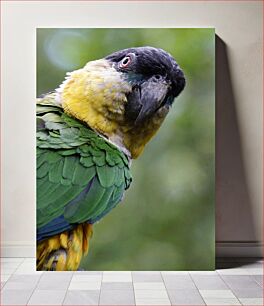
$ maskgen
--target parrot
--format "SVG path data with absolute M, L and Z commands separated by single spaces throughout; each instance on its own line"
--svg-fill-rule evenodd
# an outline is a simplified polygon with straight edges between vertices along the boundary
M 183 90 L 186 82 L 184 73 L 172 55 L 160 48 L 143 46 L 129 48 L 117 51 L 101 59 L 89 61 L 83 68 L 66 73 L 64 81 L 54 90 L 37 98 L 36 107 L 36 166 L 37 177 L 36 181 L 37 191 L 36 200 L 37 204 L 36 249 L 36 269 L 40 271 L 78 271 L 82 258 L 87 255 L 93 231 L 93 226 L 121 202 L 132 181 L 130 170 L 132 160 L 140 156 L 145 146 L 156 133 L 170 110 L 174 100 Z

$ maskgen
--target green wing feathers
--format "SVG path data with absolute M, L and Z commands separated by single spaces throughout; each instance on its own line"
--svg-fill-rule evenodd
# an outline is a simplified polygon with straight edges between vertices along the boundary
M 127 156 L 116 147 L 98 135 L 82 123 L 66 115 L 61 107 L 55 103 L 55 94 L 50 94 L 45 97 L 37 100 L 37 224 L 38 228 L 43 226 L 59 216 L 63 216 L 70 223 L 82 223 L 90 220 L 92 223 L 99 219 L 112 209 L 121 200 L 124 190 L 128 188 L 131 182 L 131 176 L 129 170 L 129 161 Z

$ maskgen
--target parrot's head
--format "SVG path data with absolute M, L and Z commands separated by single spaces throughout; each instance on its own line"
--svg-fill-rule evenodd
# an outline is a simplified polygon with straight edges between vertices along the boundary
M 58 90 L 59 100 L 66 113 L 86 123 L 93 129 L 103 136 L 107 138 L 133 158 L 138 157 L 147 143 L 157 131 L 167 114 L 174 100 L 185 87 L 185 77 L 179 66 L 171 55 L 163 50 L 151 47 L 139 47 L 126 49 L 111 54 L 102 59 L 89 62 L 81 69 L 71 72 Z

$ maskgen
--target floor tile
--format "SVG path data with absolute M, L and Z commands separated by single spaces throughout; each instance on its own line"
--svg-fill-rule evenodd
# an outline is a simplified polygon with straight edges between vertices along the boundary
M 263 299 L 261 298 L 243 298 L 239 299 L 242 304 L 243 305 L 247 305 L 245 306 L 251 305 L 249 306 L 254 305 L 264 305 Z
M 16 268 L 22 263 L 20 262 L 3 262 L 5 263 L 1 263 L 1 271 L 5 268 L 17 269 Z
M 6 274 L 12 274 L 16 271 L 17 267 L 1 267 L 1 273 Z
M 101 290 L 99 305 L 135 305 L 135 303 L 134 294 L 132 290 Z
M 41 278 L 43 279 L 50 280 L 48 279 L 66 280 L 71 279 L 73 276 L 73 272 L 71 271 L 44 271 Z
M 223 259 L 216 264 L 224 267 L 215 271 L 133 271 L 105 271 L 47 272 L 36 272 L 35 258 L 1 258 L 1 266 L 4 273 L 1 277 L 1 285 L 4 305 L 24 305 L 30 300 L 29 305 L 53 305 L 57 304 L 72 305 L 110 305 L 165 305 L 204 305 L 204 301 L 208 305 L 247 305 L 263 305 L 262 297 L 263 277 L 263 262 L 256 259 Z
M 234 276 L 226 275 L 222 275 L 222 278 L 227 285 L 232 289 L 246 289 L 244 288 L 251 289 L 256 289 L 260 287 L 253 279 L 252 277 L 248 276 L 237 276 L 239 275 Z
M 234 294 L 233 294 L 231 290 L 199 290 L 200 293 L 203 298 L 236 298 Z
M 32 290 L 7 290 L 4 288 L 1 293 L 2 305 L 26 305 L 32 293 Z
M 195 285 L 193 281 L 189 275 L 164 275 L 163 277 L 165 285 L 167 289 L 196 289 Z
M 247 275 L 263 275 L 263 269 L 261 268 L 247 268 L 246 271 L 247 271 Z
M 215 270 L 221 275 L 247 275 L 248 273 L 246 269 L 240 268 L 231 268 L 227 269 L 219 269 Z
M 61 281 L 53 280 L 43 280 L 41 279 L 38 284 L 37 287 L 38 290 L 67 290 L 70 284 L 70 280 L 59 280 Z
M 15 272 L 15 274 L 41 274 L 44 272 L 40 271 L 36 271 L 36 267 L 35 264 L 29 263 L 22 263 L 17 269 Z
M 203 289 L 229 289 L 222 279 L 217 275 L 212 275 L 214 276 L 208 275 L 210 276 L 198 275 L 194 274 L 193 273 L 192 278 L 197 288 L 202 290 Z
M 139 299 L 149 299 L 147 298 L 156 299 L 168 299 L 168 295 L 166 290 L 164 288 L 163 290 L 157 289 L 147 289 L 143 290 L 135 290 L 135 296 L 136 300 Z
M 149 291 L 149 289 L 158 290 L 166 290 L 165 286 L 163 282 L 136 282 L 132 283 L 134 284 L 134 289 L 137 290 L 144 290 L 148 289 Z
M 132 271 L 132 274 L 141 274 L 154 275 L 158 275 L 162 272 L 160 271 Z M 178 271 L 164 271 L 167 272 L 178 272 Z M 180 272 L 182 271 L 179 271 L 179 273 Z M 127 272 L 126 270 L 125 272 Z
M 75 271 L 74 270 L 73 275 L 102 275 L 103 273 L 103 271 Z
M 34 290 L 36 287 L 36 283 L 34 282 L 19 282 L 8 281 L 5 285 L 5 289 L 18 290 Z
M 244 263 L 243 264 L 243 268 L 248 269 L 254 268 L 258 268 L 263 269 L 263 262 L 262 262 L 256 261 L 258 262 Z
M 32 295 L 28 303 L 28 305 L 61 305 L 64 299 L 66 292 L 65 290 L 35 290 Z
M 204 305 L 204 302 L 202 298 L 197 289 L 176 289 L 172 290 L 168 290 L 168 294 L 172 305 Z
M 104 272 L 102 281 L 105 282 L 132 282 L 132 276 L 131 272 Z
M 102 290 L 133 290 L 133 283 L 131 282 L 102 282 L 101 289 Z
M 42 275 L 26 275 L 18 274 L 15 274 L 11 275 L 8 281 L 15 282 L 24 282 L 22 283 L 28 282 L 37 284 L 37 283 L 39 280 L 41 276 Z
M 87 290 L 83 291 L 81 290 L 77 292 L 75 291 L 68 291 L 64 300 L 63 305 L 98 305 L 99 303 L 99 299 L 100 291 L 98 290 Z
M 137 299 L 136 301 L 136 305 L 149 305 L 147 306 L 152 305 L 150 306 L 155 305 L 162 306 L 171 305 L 171 303 L 169 299 Z
M 193 275 L 197 275 L 212 276 L 216 276 L 218 275 L 216 271 L 189 271 L 189 273 L 191 276 Z
M 89 282 L 101 282 L 102 280 L 102 275 L 73 275 L 72 280 L 72 282 L 80 282 L 84 281 Z
M 106 275 L 119 275 L 117 276 L 123 275 L 123 276 L 127 275 L 131 275 L 132 273 L 132 271 L 103 271 L 103 274 Z M 150 271 L 151 273 L 153 272 L 151 271 Z
M 11 274 L 1 274 L 1 281 L 7 282 L 6 281 L 11 277 Z
M 263 296 L 263 290 L 262 288 L 252 289 L 244 288 L 242 289 L 232 289 L 232 291 L 237 298 L 262 298 Z
M 101 288 L 101 282 L 86 282 L 83 281 L 79 282 L 71 282 L 69 286 L 68 290 L 100 290 Z
M 132 276 L 133 282 L 161 282 L 163 281 L 160 272 L 151 273 L 147 272 L 132 272 Z
M 205 300 L 204 298 L 206 305 L 220 305 L 218 306 L 227 305 L 241 305 L 238 299 L 234 298 L 206 298 Z
M 189 275 L 189 271 L 161 271 L 161 274 L 165 276 L 166 275 L 177 275 L 175 276 L 180 275 Z
M 41 277 L 38 283 L 37 288 L 39 290 L 67 290 L 69 286 L 72 277 L 72 273 L 65 273 L 61 274 L 61 272 L 45 272 Z
M 263 289 L 263 276 L 259 275 L 253 275 L 252 277 L 256 283 L 257 282 Z

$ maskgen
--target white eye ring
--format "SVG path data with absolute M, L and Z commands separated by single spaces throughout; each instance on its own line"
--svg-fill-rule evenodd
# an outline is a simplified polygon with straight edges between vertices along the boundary
M 125 56 L 127 57 L 124 57 L 120 63 L 120 68 L 125 68 L 129 66 L 131 62 L 132 61 L 130 56 Z

